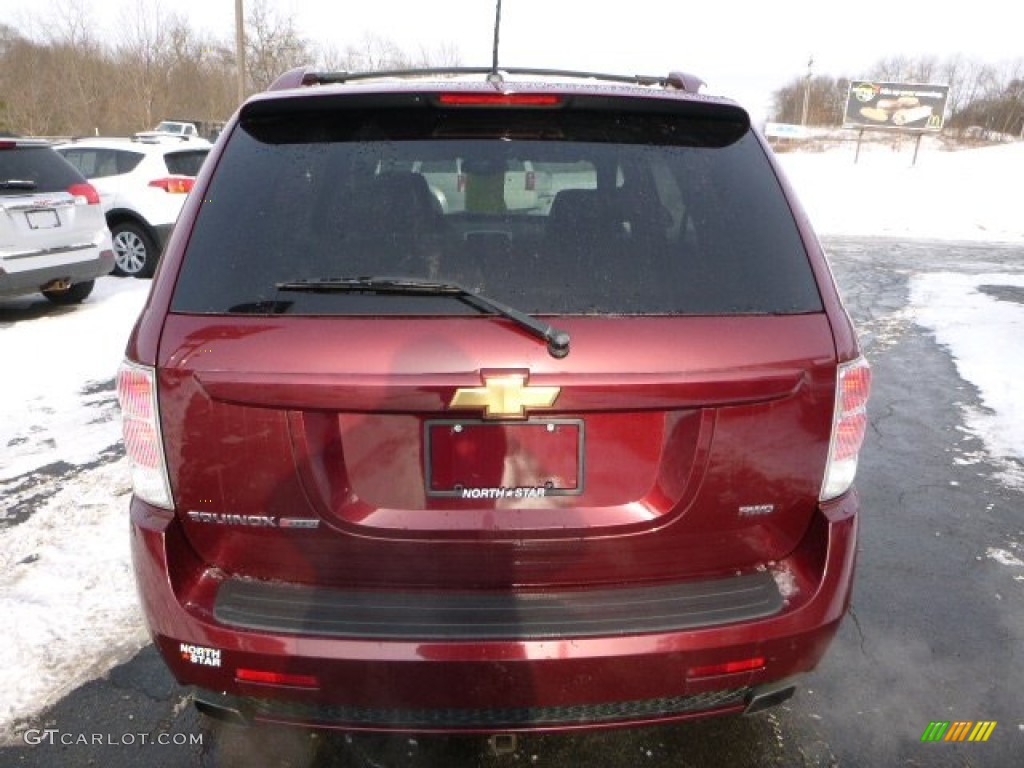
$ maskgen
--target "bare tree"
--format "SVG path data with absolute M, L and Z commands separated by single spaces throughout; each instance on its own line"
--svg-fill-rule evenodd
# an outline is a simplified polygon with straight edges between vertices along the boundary
M 807 87 L 808 99 L 807 123 L 811 125 L 826 126 L 837 125 L 842 122 L 849 82 L 846 78 L 837 79 L 823 75 L 812 77 L 809 84 L 803 76 L 794 77 L 788 84 L 773 94 L 774 114 L 777 121 L 796 124 L 802 121 L 805 89 Z
M 985 138 L 1004 138 L 1008 136 L 1024 136 L 1024 58 L 997 67 L 986 65 L 979 68 L 977 75 L 968 81 L 966 95 L 961 93 L 959 108 L 950 119 L 950 125 L 960 133 Z
M 421 45 L 414 64 L 420 67 L 456 67 L 461 65 L 461 56 L 456 45 L 450 42 L 444 42 L 432 48 Z
M 17 26 L 9 19 L 0 22 L 0 130 L 33 135 L 129 134 L 151 127 L 160 119 L 177 116 L 211 120 L 226 119 L 236 107 L 234 41 L 199 34 L 163 0 L 125 0 L 116 31 L 106 35 L 92 24 L 86 0 L 50 0 L 46 25 Z M 250 89 L 263 89 L 284 71 L 298 65 L 313 63 L 333 69 L 373 70 L 422 66 L 458 66 L 458 49 L 451 43 L 407 53 L 391 39 L 368 33 L 357 42 L 332 46 L 315 46 L 299 35 L 293 19 L 273 12 L 265 0 L 251 4 L 247 20 Z
M 231 113 L 237 105 L 237 94 L 232 75 L 235 65 L 235 52 L 227 42 L 197 35 L 186 23 L 182 22 L 169 28 L 174 54 L 168 78 L 169 88 L 168 116 L 178 115 L 208 120 L 222 119 Z
M 109 78 L 112 73 L 110 56 L 90 22 L 89 12 L 83 0 L 61 0 L 51 4 L 51 18 L 45 29 L 48 51 L 36 80 L 46 99 L 54 101 L 50 108 L 49 133 L 60 134 L 95 131 L 101 126 L 106 112 Z
M 411 59 L 393 40 L 370 33 L 366 33 L 358 44 L 350 45 L 345 50 L 347 69 L 351 71 L 375 71 L 408 68 L 412 66 Z
M 52 44 L 62 44 L 75 48 L 94 48 L 97 42 L 95 31 L 89 23 L 89 15 L 84 0 L 51 0 L 46 16 L 47 20 L 41 27 L 44 38 Z
M 258 0 L 251 5 L 246 17 L 246 59 L 248 79 L 251 88 L 257 91 L 265 90 L 282 72 L 300 65 L 310 63 L 313 59 L 310 44 L 298 34 L 293 17 L 281 17 L 269 9 L 265 0 Z
M 123 15 L 124 21 L 116 51 L 119 60 L 125 64 L 117 87 L 126 97 L 119 106 L 117 118 L 123 123 L 150 128 L 165 114 L 171 68 L 177 54 L 175 47 L 179 42 L 170 31 L 183 25 L 179 18 L 167 12 L 160 0 L 135 0 L 132 9 Z
M 2 100 L 0 107 L 0 125 L 4 130 L 32 134 L 48 134 L 50 110 L 46 110 L 37 79 L 33 79 L 33 73 L 40 73 L 47 64 L 48 48 L 33 42 L 22 36 L 13 28 L 3 25 L 0 29 L 0 92 Z
M 946 59 L 943 65 L 941 77 L 942 81 L 950 85 L 947 100 L 947 108 L 952 118 L 976 97 L 976 92 L 978 87 L 980 70 L 982 66 L 978 61 L 966 59 L 961 54 Z
M 898 54 L 878 60 L 864 75 L 858 75 L 868 79 L 897 82 L 906 80 L 905 74 L 909 68 L 909 59 L 904 55 Z
M 370 33 L 366 33 L 358 44 L 348 44 L 343 50 L 332 44 L 317 46 L 316 64 L 326 70 L 345 71 L 375 71 L 410 68 L 455 67 L 460 66 L 461 58 L 457 46 L 452 43 L 442 43 L 434 47 L 421 46 L 415 54 L 410 54 L 404 51 L 391 39 Z

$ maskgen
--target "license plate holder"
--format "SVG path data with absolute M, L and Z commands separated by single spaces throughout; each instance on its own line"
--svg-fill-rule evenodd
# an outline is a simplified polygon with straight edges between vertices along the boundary
M 427 497 L 444 498 L 511 500 L 582 494 L 584 485 L 584 422 L 578 419 L 551 419 L 531 421 L 427 420 L 424 425 L 424 450 L 426 491 Z
M 34 230 L 60 228 L 61 224 L 59 216 L 56 210 L 52 209 L 38 209 L 26 211 L 26 217 L 29 228 Z

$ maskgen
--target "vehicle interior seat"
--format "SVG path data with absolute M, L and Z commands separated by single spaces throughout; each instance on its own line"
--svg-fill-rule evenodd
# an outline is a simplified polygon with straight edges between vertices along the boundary
M 354 192 L 346 190 L 346 199 L 338 201 L 334 232 L 340 232 L 345 274 L 352 275 L 401 275 L 438 278 L 440 240 L 445 228 L 440 204 L 422 175 L 411 172 L 394 172 L 382 174 L 361 184 Z

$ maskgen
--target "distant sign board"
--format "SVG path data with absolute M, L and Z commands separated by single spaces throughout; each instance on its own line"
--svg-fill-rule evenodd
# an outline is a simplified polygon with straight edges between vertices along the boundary
M 783 138 L 802 139 L 807 137 L 808 133 L 807 128 L 801 125 L 767 122 L 764 128 L 764 132 L 765 136 L 773 138 Z
M 944 84 L 897 83 L 861 80 L 851 82 L 845 112 L 844 125 L 848 127 L 864 127 L 916 131 L 937 131 L 942 130 L 949 86 Z

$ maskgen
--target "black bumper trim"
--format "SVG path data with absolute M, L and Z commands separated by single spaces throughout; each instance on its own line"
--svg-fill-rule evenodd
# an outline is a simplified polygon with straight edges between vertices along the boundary
M 399 592 L 340 590 L 235 579 L 222 583 L 214 605 L 214 617 L 224 625 L 275 633 L 389 640 L 517 640 L 617 636 L 685 630 L 752 620 L 774 615 L 783 608 L 783 599 L 773 578 L 769 572 L 755 572 L 726 578 L 679 584 L 625 588 L 538 592 L 510 591 L 478 593 Z
M 233 722 L 249 723 L 258 720 L 282 721 L 316 726 L 408 730 L 525 729 L 577 725 L 623 723 L 655 720 L 742 706 L 752 691 L 746 687 L 688 695 L 632 701 L 545 706 L 478 708 L 396 708 L 314 704 L 238 697 L 228 694 L 197 690 L 194 697 L 197 707 L 206 714 L 216 717 L 222 712 Z

